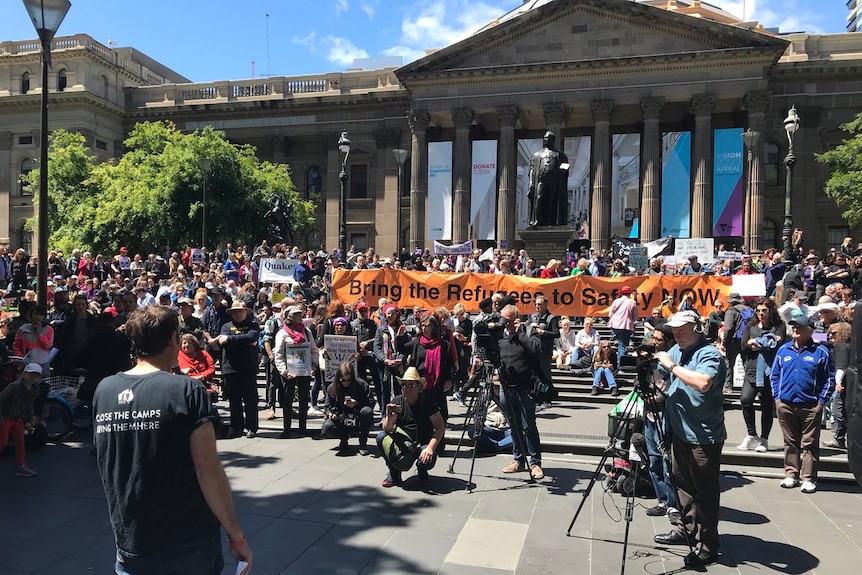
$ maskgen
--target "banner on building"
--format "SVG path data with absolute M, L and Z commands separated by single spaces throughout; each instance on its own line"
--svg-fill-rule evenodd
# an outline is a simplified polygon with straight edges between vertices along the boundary
M 451 240 L 452 234 L 452 142 L 429 142 L 428 147 L 428 187 L 427 210 L 427 238 L 433 240 Z
M 495 240 L 497 209 L 497 140 L 478 140 L 472 142 L 471 204 L 470 208 L 471 238 L 483 240 Z
M 294 283 L 294 269 L 299 263 L 299 259 L 283 259 L 268 258 L 260 260 L 259 274 L 259 282 L 275 283 L 278 284 Z
M 662 166 L 661 199 L 662 235 L 669 235 L 675 238 L 688 238 L 690 234 L 691 190 L 691 132 L 665 132 L 662 137 Z
M 468 255 L 472 253 L 473 247 L 473 242 L 471 239 L 466 242 L 458 244 L 446 245 L 434 240 L 433 248 L 435 255 Z
M 743 236 L 744 183 L 743 178 L 743 155 L 742 128 L 715 129 L 714 136 L 713 211 L 713 236 Z
M 594 277 L 581 275 L 556 279 L 542 279 L 503 274 L 417 272 L 398 270 L 337 270 L 333 274 L 332 290 L 333 298 L 351 304 L 361 297 L 374 303 L 381 297 L 389 298 L 402 307 L 419 306 L 429 310 L 443 305 L 450 309 L 457 303 L 462 303 L 469 312 L 479 312 L 478 302 L 500 290 L 515 297 L 520 313 L 533 311 L 535 296 L 541 293 L 548 297 L 550 310 L 555 314 L 581 317 L 588 316 L 607 316 L 611 304 L 623 285 L 633 288 L 640 316 L 645 317 L 668 296 L 673 295 L 679 302 L 685 294 L 690 296 L 696 309 L 710 310 L 717 298 L 726 298 L 733 290 L 731 277 L 705 275 L 701 276 L 632 276 L 621 278 Z

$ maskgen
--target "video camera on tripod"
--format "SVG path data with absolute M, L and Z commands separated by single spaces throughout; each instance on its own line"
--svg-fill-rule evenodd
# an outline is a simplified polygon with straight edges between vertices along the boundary
M 485 361 L 490 362 L 498 370 L 501 366 L 499 343 L 504 334 L 505 322 L 499 313 L 495 313 L 473 323 L 473 330 L 476 337 L 476 347 L 477 355 Z

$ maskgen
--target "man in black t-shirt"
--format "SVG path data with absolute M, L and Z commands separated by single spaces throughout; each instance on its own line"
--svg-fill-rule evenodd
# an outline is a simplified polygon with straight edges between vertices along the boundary
M 190 377 L 170 374 L 169 370 L 176 364 L 180 344 L 177 313 L 164 306 L 149 306 L 131 313 L 124 327 L 138 361 L 133 369 L 105 378 L 97 387 L 93 403 L 95 443 L 98 466 L 106 496 L 117 548 L 115 569 L 118 574 L 135 575 L 142 573 L 189 573 L 217 575 L 223 571 L 220 525 L 224 528 L 230 542 L 230 554 L 237 560 L 251 564 L 252 556 L 234 509 L 229 485 L 217 453 L 213 426 L 216 416 L 203 385 Z
M 416 462 L 417 472 L 420 480 L 425 481 L 429 478 L 428 471 L 433 468 L 436 462 L 436 451 L 443 441 L 445 429 L 445 423 L 437 405 L 433 398 L 421 392 L 425 382 L 415 367 L 409 367 L 402 378 L 397 378 L 401 385 L 402 393 L 385 406 L 385 417 L 383 421 L 383 429 L 377 437 L 377 444 L 381 454 L 386 458 L 383 446 L 383 439 L 397 427 L 407 433 L 412 441 L 419 443 L 421 451 Z M 390 465 L 387 460 L 389 472 L 381 484 L 384 488 L 402 484 L 401 472 Z

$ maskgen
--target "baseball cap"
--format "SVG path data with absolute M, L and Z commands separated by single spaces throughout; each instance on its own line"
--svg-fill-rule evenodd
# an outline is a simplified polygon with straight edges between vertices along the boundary
M 369 307 L 367 303 L 363 301 L 356 304 L 356 310 L 358 311 L 364 309 L 368 309 Z
M 686 324 L 690 323 L 695 325 L 699 324 L 700 320 L 699 316 L 693 311 L 687 310 L 685 311 L 677 312 L 667 321 L 666 325 L 673 327 L 681 327 Z
M 41 375 L 43 372 L 41 365 L 35 362 L 31 362 L 26 365 L 24 369 L 24 373 L 37 373 Z
M 792 318 L 788 323 L 792 326 L 799 326 L 811 328 L 814 328 L 814 320 L 807 316 L 803 315 L 801 316 Z

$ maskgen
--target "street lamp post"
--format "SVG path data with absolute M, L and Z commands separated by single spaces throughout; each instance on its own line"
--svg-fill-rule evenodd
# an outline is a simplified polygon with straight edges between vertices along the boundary
M 340 186 L 339 225 L 339 231 L 338 240 L 341 253 L 341 260 L 346 268 L 347 264 L 346 208 L 346 191 L 348 176 L 346 169 L 351 146 L 347 132 L 342 132 L 338 142 L 338 147 L 339 151 L 342 155 L 341 171 L 339 175 Z
M 795 263 L 795 256 L 792 236 L 794 230 L 791 210 L 792 178 L 793 169 L 796 160 L 793 148 L 793 138 L 799 127 L 799 117 L 794 106 L 790 108 L 787 118 L 784 121 L 784 126 L 788 139 L 788 152 L 784 160 L 786 171 L 785 200 L 785 214 L 784 225 L 782 231 L 785 262 Z
M 401 223 L 401 198 L 403 191 L 403 167 L 408 156 L 408 150 L 397 148 L 392 150 L 393 155 L 396 160 L 398 168 L 397 177 L 397 181 L 396 216 L 396 252 L 400 257 Z
M 199 164 L 203 173 L 204 181 L 202 195 L 202 220 L 201 243 L 201 248 L 206 254 L 206 235 L 207 223 L 206 219 L 207 211 L 207 200 L 208 178 L 212 165 L 212 160 L 208 158 L 199 158 Z
M 753 205 L 752 198 L 752 174 L 754 151 L 759 144 L 761 134 L 755 131 L 747 130 L 741 135 L 744 145 L 748 151 L 747 158 L 747 167 L 748 171 L 747 184 L 745 199 L 743 231 L 744 235 L 744 244 L 747 253 L 751 253 L 752 249 L 752 239 L 754 223 L 752 216 Z M 760 249 L 758 244 L 757 249 Z
M 48 73 L 51 63 L 51 42 L 72 4 L 68 0 L 22 0 L 41 42 L 42 52 L 42 72 L 40 154 L 40 187 L 38 199 L 37 295 L 38 304 L 47 307 L 47 277 L 49 229 L 48 219 Z

